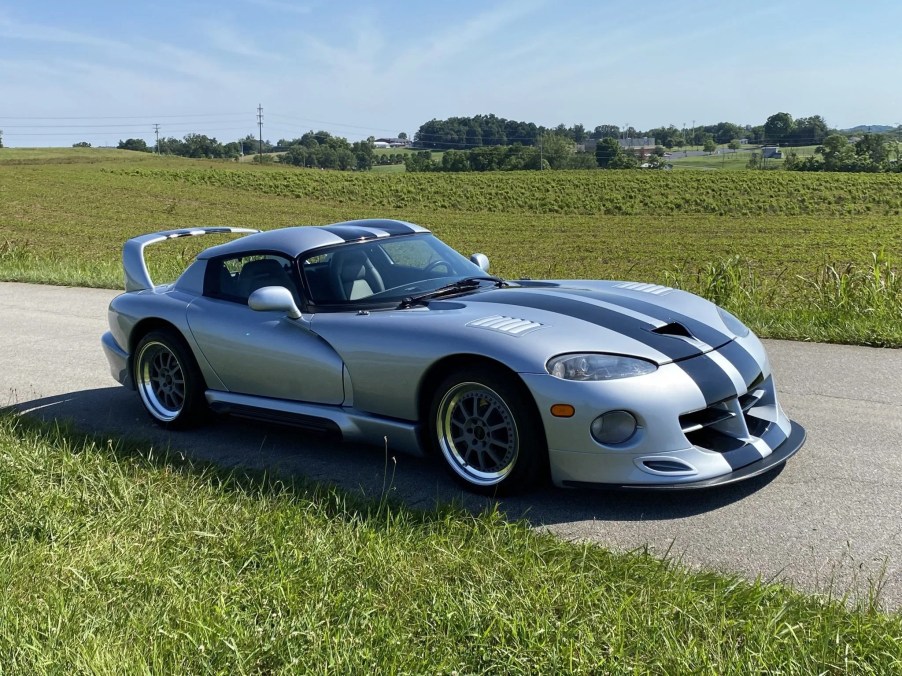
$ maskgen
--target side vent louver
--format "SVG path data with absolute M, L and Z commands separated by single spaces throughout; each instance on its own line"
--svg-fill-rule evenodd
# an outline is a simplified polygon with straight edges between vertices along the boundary
M 545 326 L 538 322 L 506 316 L 498 315 L 494 315 L 470 321 L 466 326 L 496 331 L 502 333 L 514 336 L 521 336 L 533 331 L 537 330 Z

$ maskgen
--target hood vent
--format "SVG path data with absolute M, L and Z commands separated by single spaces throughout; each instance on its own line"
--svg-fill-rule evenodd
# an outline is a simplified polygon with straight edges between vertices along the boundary
M 514 336 L 521 336 L 538 329 L 542 328 L 544 325 L 540 323 L 528 320 L 499 315 L 493 315 L 469 322 L 466 326 L 491 330 Z
M 673 291 L 673 288 L 655 284 L 634 282 L 625 282 L 614 285 L 616 288 L 649 293 L 656 295 L 665 295 Z
M 667 335 L 693 339 L 695 338 L 688 330 L 685 326 L 677 322 L 672 322 L 651 330 L 654 333 L 661 335 Z

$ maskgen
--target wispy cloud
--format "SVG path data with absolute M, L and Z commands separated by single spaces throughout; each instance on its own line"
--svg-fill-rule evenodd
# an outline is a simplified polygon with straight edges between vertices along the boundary
M 238 56 L 266 60 L 281 60 L 281 55 L 271 52 L 265 51 L 257 47 L 251 38 L 230 26 L 220 22 L 205 22 L 202 27 L 203 33 L 211 45 L 220 51 Z

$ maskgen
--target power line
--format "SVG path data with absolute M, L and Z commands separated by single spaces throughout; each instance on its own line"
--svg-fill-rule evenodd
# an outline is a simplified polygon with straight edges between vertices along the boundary
M 84 116 L 62 117 L 14 116 L 0 116 L 0 120 L 93 120 L 112 119 L 135 120 L 158 119 L 193 118 L 202 118 L 200 117 L 212 118 L 245 117 L 248 113 L 212 113 L 208 114 L 163 115 L 123 116 Z

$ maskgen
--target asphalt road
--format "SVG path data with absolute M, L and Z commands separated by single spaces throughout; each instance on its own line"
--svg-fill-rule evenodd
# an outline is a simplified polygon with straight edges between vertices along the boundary
M 594 541 L 614 549 L 631 550 L 645 547 L 694 567 L 720 570 L 785 582 L 807 591 L 866 598 L 870 590 L 879 589 L 884 608 L 902 610 L 902 351 L 766 340 L 785 410 L 808 430 L 808 443 L 781 471 L 734 486 L 702 492 L 670 494 L 544 489 L 525 497 L 500 501 L 500 508 L 512 518 L 523 518 L 564 538 Z M 486 506 L 490 501 L 461 493 L 436 464 L 402 455 L 387 461 L 382 448 L 330 442 L 297 430 L 231 420 L 198 431 L 169 433 L 151 424 L 134 393 L 119 386 L 111 379 L 98 339 L 106 327 L 106 307 L 114 291 L 2 283 L 0 293 L 0 407 L 10 405 L 46 419 L 69 419 L 88 430 L 145 439 L 224 466 L 246 466 L 302 475 L 370 495 L 380 496 L 385 486 L 411 506 L 427 507 L 454 498 L 473 510 Z

